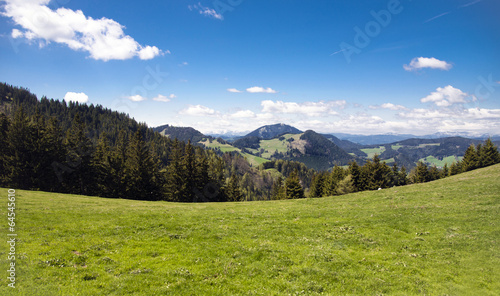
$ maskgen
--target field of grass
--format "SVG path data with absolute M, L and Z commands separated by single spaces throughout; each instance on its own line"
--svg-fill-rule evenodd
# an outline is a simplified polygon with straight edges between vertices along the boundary
M 361 149 L 359 149 L 368 155 L 366 156 L 370 159 L 372 159 L 375 155 L 376 154 L 380 155 L 381 154 L 385 151 L 385 147 L 383 146 L 382 146 L 375 148 L 371 148 Z
M 216 141 L 215 140 L 211 142 L 207 139 L 204 141 L 200 141 L 199 143 L 204 145 L 205 147 L 215 149 L 219 149 L 223 152 L 231 152 L 235 151 L 239 153 L 249 161 L 249 163 L 253 165 L 253 166 L 257 166 L 270 160 L 264 158 L 253 155 L 247 153 L 243 153 L 240 149 L 229 144 L 222 144 Z
M 7 287 L 7 248 L 6 189 L 0 189 L 4 201 L 0 211 L 3 221 L 0 226 L 5 239 L 0 244 L 0 295 L 383 295 L 498 295 L 500 286 L 500 165 L 428 183 L 328 198 L 258 202 L 191 204 L 121 200 L 17 190 L 16 211 L 17 226 L 16 290 Z
M 260 149 L 250 149 L 251 150 L 257 153 L 258 152 L 262 149 L 266 150 L 265 151 L 262 155 L 262 157 L 267 158 L 269 159 L 277 150 L 279 154 L 280 153 L 286 153 L 288 150 L 288 146 L 289 142 L 286 141 L 289 139 L 293 137 L 294 141 L 299 141 L 302 134 L 287 134 L 282 136 L 286 139 L 284 140 L 279 140 L 279 138 L 277 138 L 269 140 L 261 140 L 260 144 Z
M 419 160 L 421 161 L 428 164 L 432 165 L 436 165 L 436 167 L 441 168 L 446 164 L 448 165 L 448 168 L 452 163 L 457 162 L 457 157 L 453 156 L 446 157 L 441 160 L 438 159 L 433 156 L 429 156 L 427 157 Z M 459 161 L 464 157 L 458 157 L 458 161 Z

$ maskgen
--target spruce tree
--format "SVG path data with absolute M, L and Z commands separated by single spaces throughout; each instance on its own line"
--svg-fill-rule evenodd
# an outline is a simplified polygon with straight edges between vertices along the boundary
M 285 189 L 283 184 L 283 180 L 282 176 L 279 176 L 273 183 L 271 194 L 271 199 L 274 200 L 281 200 L 286 198 Z
M 12 122 L 9 127 L 6 137 L 7 147 L 7 153 L 4 165 L 7 177 L 7 181 L 11 188 L 12 187 L 23 189 L 32 189 L 33 183 L 33 173 L 32 160 L 35 155 L 33 144 L 34 140 L 34 133 L 28 117 L 24 111 L 24 107 L 22 105 L 15 113 Z
M 462 169 L 464 172 L 476 169 L 479 167 L 479 158 L 475 147 L 472 143 L 467 149 L 465 153 L 464 157 L 461 162 L 462 162 Z
M 500 163 L 500 154 L 497 147 L 492 142 L 491 138 L 488 138 L 485 143 L 481 150 L 480 156 L 480 160 L 483 166 L 488 166 Z
M 127 150 L 127 159 L 125 163 L 125 173 L 127 177 L 126 192 L 126 196 L 131 199 L 148 200 L 162 200 L 162 192 L 159 185 L 158 174 L 159 174 L 157 165 L 153 160 L 151 153 L 144 140 L 141 131 L 138 130 L 134 135 Z
M 67 151 L 66 168 L 65 173 L 69 173 L 64 179 L 66 186 L 70 193 L 86 195 L 90 193 L 90 187 L 94 184 L 91 165 L 91 158 L 93 150 L 92 143 L 85 133 L 85 125 L 81 118 L 79 113 L 76 113 L 70 129 L 67 132 L 65 142 Z
M 8 148 L 7 144 L 8 144 L 7 140 L 8 130 L 9 132 L 10 121 L 8 117 L 4 113 L 0 113 L 0 186 L 7 186 L 7 160 Z
M 322 197 L 325 183 L 325 174 L 323 173 L 318 173 L 313 176 L 313 178 L 311 183 L 310 192 L 310 197 L 316 198 L 317 197 Z
M 295 199 L 304 198 L 304 191 L 300 183 L 297 170 L 296 170 L 286 179 L 285 183 L 286 197 L 288 199 Z
M 173 144 L 172 151 L 170 157 L 170 162 L 167 168 L 166 183 L 167 200 L 180 202 L 181 201 L 185 201 L 186 191 L 186 182 L 185 180 L 186 176 L 185 169 L 183 165 L 183 153 L 181 145 L 179 141 L 175 139 Z
M 361 173 L 361 169 L 357 163 L 358 162 L 354 161 L 350 163 L 349 168 L 349 173 L 352 177 L 353 185 L 355 189 L 355 191 L 358 191 L 362 189 L 363 187 L 361 181 L 362 183 L 361 177 L 362 179 Z
M 243 196 L 240 189 L 239 183 L 239 179 L 236 173 L 233 173 L 230 178 L 228 183 L 226 192 L 228 201 L 241 201 L 243 198 Z

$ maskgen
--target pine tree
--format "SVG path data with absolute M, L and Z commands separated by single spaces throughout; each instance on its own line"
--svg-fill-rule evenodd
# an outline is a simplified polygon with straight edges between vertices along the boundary
M 159 173 L 157 165 L 153 160 L 151 153 L 144 140 L 141 131 L 138 130 L 134 135 L 127 150 L 127 157 L 125 165 L 125 173 L 127 177 L 126 192 L 126 198 L 144 200 L 160 200 L 163 198 L 158 178 Z
M 325 174 L 323 173 L 319 173 L 314 175 L 311 183 L 310 192 L 310 197 L 316 198 L 317 197 L 322 197 L 323 195 L 324 188 L 325 182 Z
M 230 178 L 227 186 L 227 190 L 226 192 L 228 201 L 241 201 L 243 198 L 243 196 L 240 189 L 239 183 L 239 179 L 235 172 L 233 173 Z
M 412 183 L 422 183 L 426 182 L 430 180 L 429 174 L 428 167 L 426 164 L 421 161 L 417 162 L 417 167 L 414 168 L 411 173 L 411 179 Z
M 166 176 L 167 180 L 166 184 L 167 200 L 180 202 L 181 201 L 185 201 L 186 190 L 187 192 L 186 186 L 185 175 L 186 177 L 185 169 L 183 165 L 183 154 L 181 145 L 177 139 L 175 139 L 173 145 L 172 152 L 170 156 L 170 163 L 167 169 L 167 174 Z
M 352 177 L 353 185 L 355 189 L 355 191 L 359 191 L 363 187 L 361 183 L 361 169 L 357 163 L 358 162 L 354 161 L 350 163 L 349 168 L 349 173 Z
M 92 194 L 99 196 L 106 197 L 113 197 L 113 188 L 112 188 L 114 180 L 113 176 L 111 175 L 112 169 L 111 165 L 112 161 L 111 153 L 109 145 L 109 141 L 105 132 L 100 135 L 100 136 L 93 155 L 91 161 L 92 170 L 94 175 L 94 179 L 95 185 Z
M 90 193 L 90 187 L 94 184 L 91 165 L 91 157 L 93 152 L 93 148 L 90 139 L 85 134 L 85 125 L 81 118 L 79 113 L 76 113 L 70 129 L 67 131 L 65 140 L 67 152 L 67 157 L 65 165 L 66 168 L 65 173 L 69 173 L 64 181 L 70 193 L 81 194 L 85 195 Z
M 441 172 L 441 178 L 445 178 L 449 176 L 450 172 L 449 168 L 448 167 L 447 163 L 445 163 Z
M 7 162 L 8 146 L 7 137 L 10 125 L 10 121 L 8 117 L 4 114 L 0 112 L 0 186 L 7 186 Z
M 405 166 L 403 166 L 400 171 L 399 174 L 399 185 L 402 186 L 407 185 L 408 183 L 408 176 L 407 171 Z
M 271 192 L 271 199 L 274 200 L 281 200 L 286 198 L 284 185 L 282 176 L 279 176 L 273 183 L 272 189 Z
M 437 168 L 436 165 L 433 165 L 428 171 L 428 175 L 427 173 L 428 178 L 427 178 L 426 182 L 431 181 L 437 180 L 441 178 L 441 174 Z
M 125 131 L 121 130 L 119 131 L 114 147 L 110 147 L 110 155 L 108 159 L 109 165 L 109 171 L 107 177 L 109 182 L 106 187 L 107 187 L 108 197 L 117 198 L 125 197 L 126 179 L 125 168 L 125 164 L 127 157 L 127 146 L 128 140 Z
M 342 195 L 351 193 L 355 192 L 355 190 L 354 183 L 352 179 L 352 175 L 349 175 L 339 182 L 336 191 L 337 195 Z
M 479 160 L 477 152 L 475 147 L 472 143 L 467 149 L 465 153 L 464 157 L 462 160 L 462 169 L 464 172 L 476 169 L 479 167 Z
M 304 198 L 304 191 L 300 183 L 297 170 L 296 170 L 286 179 L 285 183 L 286 197 L 288 199 L 295 199 Z
M 9 127 L 6 137 L 7 141 L 7 152 L 4 165 L 8 184 L 12 187 L 23 189 L 32 189 L 33 184 L 32 180 L 33 176 L 32 160 L 35 155 L 33 144 L 33 138 L 34 134 L 27 115 L 24 111 L 24 107 L 21 106 L 15 113 L 12 122 Z
M 462 166 L 462 162 L 460 161 L 456 162 L 453 162 L 451 166 L 450 167 L 450 176 L 456 175 L 461 173 L 463 171 Z
M 497 147 L 492 142 L 491 138 L 488 138 L 485 143 L 485 144 L 482 148 L 480 154 L 480 160 L 483 166 L 488 166 L 500 163 L 500 154 Z

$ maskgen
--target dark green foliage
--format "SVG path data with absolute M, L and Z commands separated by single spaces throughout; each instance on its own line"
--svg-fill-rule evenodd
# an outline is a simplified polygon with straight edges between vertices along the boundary
M 287 199 L 296 199 L 303 198 L 305 197 L 303 188 L 302 187 L 299 180 L 297 171 L 295 171 L 286 179 L 285 184 L 285 195 Z
M 462 167 L 463 171 L 468 171 L 476 169 L 480 166 L 480 162 L 479 158 L 478 153 L 474 145 L 470 145 L 467 149 L 465 153 L 464 157 L 462 160 Z
M 234 173 L 233 173 L 229 180 L 226 192 L 228 201 L 239 201 L 243 200 L 243 196 L 240 189 L 238 176 Z
M 320 197 L 324 196 L 323 193 L 325 189 L 327 174 L 328 173 L 319 173 L 315 175 L 314 176 L 311 185 L 310 190 L 310 192 L 309 196 L 313 198 Z
M 152 130 L 161 134 L 167 136 L 171 139 L 177 139 L 182 142 L 186 142 L 191 141 L 192 143 L 196 143 L 200 141 L 205 136 L 200 132 L 190 127 L 176 127 L 168 125 L 164 125 L 152 129 Z
M 273 184 L 271 196 L 272 201 L 273 200 L 279 200 L 286 199 L 285 186 L 284 188 L 283 180 L 281 176 L 279 176 L 275 182 Z
M 261 138 L 254 136 L 248 136 L 237 140 L 233 142 L 233 146 L 240 148 L 244 148 L 257 149 L 261 146 L 260 145 Z
M 127 150 L 127 157 L 125 163 L 125 188 L 124 197 L 129 199 L 150 200 L 159 200 L 163 199 L 163 193 L 161 190 L 162 178 L 159 173 L 158 164 L 154 161 L 150 151 L 146 144 L 140 131 L 137 131 L 131 140 Z
M 492 142 L 491 138 L 488 138 L 485 143 L 485 145 L 477 149 L 478 151 L 479 160 L 482 167 L 484 167 L 500 163 L 500 154 L 497 147 Z

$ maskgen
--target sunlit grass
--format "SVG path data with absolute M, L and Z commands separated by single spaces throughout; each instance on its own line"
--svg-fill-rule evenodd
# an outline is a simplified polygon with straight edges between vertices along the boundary
M 15 290 L 7 287 L 6 271 L 0 281 L 0 295 L 328 295 L 394 295 L 497 295 L 500 290 L 499 204 L 500 196 L 500 165 L 428 183 L 328 198 L 261 202 L 187 204 L 131 201 L 39 192 L 17 191 L 18 244 L 17 249 L 17 286 Z M 0 243 L 1 270 L 7 271 L 7 244 Z M 6 206 L 1 209 L 2 217 L 6 217 Z M 5 233 L 7 224 L 4 220 L 1 230 Z M 0 189 L 5 197 L 7 189 Z

